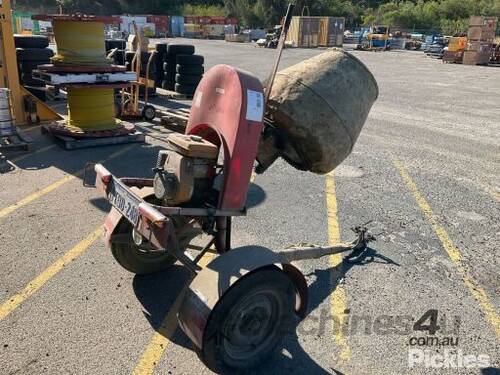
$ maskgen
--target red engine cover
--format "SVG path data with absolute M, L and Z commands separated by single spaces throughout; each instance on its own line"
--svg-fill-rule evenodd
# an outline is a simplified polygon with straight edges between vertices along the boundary
M 195 93 L 187 128 L 185 134 L 196 134 L 219 146 L 223 146 L 224 158 L 224 182 L 219 201 L 219 208 L 241 210 L 245 205 L 248 188 L 263 126 L 264 102 L 263 87 L 259 80 L 251 74 L 227 65 L 217 65 L 208 71 L 200 83 Z

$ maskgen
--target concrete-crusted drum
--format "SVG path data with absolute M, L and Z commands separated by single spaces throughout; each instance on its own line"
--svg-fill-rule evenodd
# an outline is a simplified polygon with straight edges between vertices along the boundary
M 281 155 L 297 168 L 321 174 L 330 172 L 342 162 L 351 152 L 374 102 L 378 96 L 378 86 L 372 74 L 362 62 L 350 54 L 340 49 L 333 49 L 288 68 L 277 73 L 269 101 L 269 110 L 275 125 L 283 136 L 281 151 Z

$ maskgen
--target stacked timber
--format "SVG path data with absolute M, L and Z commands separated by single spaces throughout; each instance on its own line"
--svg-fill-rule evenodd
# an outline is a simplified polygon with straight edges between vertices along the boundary
M 470 19 L 467 39 L 468 39 L 467 47 L 464 53 L 463 59 L 463 63 L 467 65 L 483 65 L 488 64 L 494 49 L 494 44 L 495 32 L 498 20 L 497 17 L 492 17 L 472 16 Z

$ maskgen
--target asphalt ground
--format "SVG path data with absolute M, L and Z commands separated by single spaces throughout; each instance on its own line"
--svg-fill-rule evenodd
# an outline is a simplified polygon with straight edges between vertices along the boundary
M 361 257 L 352 260 L 336 256 L 297 263 L 309 282 L 311 299 L 307 317 L 284 340 L 283 349 L 255 373 L 342 374 L 493 374 L 499 372 L 499 260 L 497 243 L 500 239 L 500 68 L 447 65 L 417 52 L 354 52 L 376 77 L 381 91 L 351 156 L 332 175 L 322 176 L 297 171 L 280 160 L 250 185 L 248 217 L 234 219 L 233 241 L 235 246 L 255 244 L 279 250 L 296 243 L 324 244 L 353 239 L 352 227 L 366 223 L 378 239 Z M 6 156 L 0 177 L 0 374 L 177 374 L 210 373 L 198 359 L 185 335 L 177 327 L 175 314 L 179 296 L 190 275 L 179 264 L 162 273 L 141 277 L 130 274 L 117 264 L 100 239 L 100 227 L 109 207 L 97 191 L 82 187 L 81 170 L 87 161 L 102 161 L 114 174 L 148 176 L 162 142 L 148 137 L 148 143 L 65 152 L 34 128 L 28 133 L 36 139 L 36 152 Z M 196 44 L 197 53 L 204 54 L 207 68 L 222 62 L 247 70 L 264 80 L 271 67 L 275 51 L 244 44 L 230 44 L 220 41 L 177 40 Z M 435 334 L 414 329 L 413 324 L 428 310 L 437 310 L 439 328 Z M 282 66 L 292 65 L 324 50 L 296 49 L 284 51 Z M 452 353 L 462 357 L 454 360 L 439 358 Z

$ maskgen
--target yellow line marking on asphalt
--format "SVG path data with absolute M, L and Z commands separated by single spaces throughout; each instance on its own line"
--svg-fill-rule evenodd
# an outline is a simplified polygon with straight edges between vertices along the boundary
M 425 217 L 432 227 L 446 252 L 455 265 L 464 283 L 468 288 L 470 292 L 479 304 L 488 321 L 492 324 L 496 333 L 500 338 L 500 318 L 489 298 L 486 292 L 472 276 L 467 265 L 462 261 L 462 257 L 460 252 L 453 242 L 444 228 L 438 223 L 438 218 L 434 213 L 430 206 L 400 161 L 394 159 L 393 161 L 407 187 L 411 192 L 417 204 Z
M 492 190 L 490 192 L 491 197 L 498 202 L 500 202 L 500 191 Z
M 68 175 L 55 182 L 48 186 L 32 194 L 31 194 L 17 202 L 0 210 L 0 219 L 8 215 L 18 209 L 36 200 L 49 193 L 68 182 L 73 180 L 77 177 L 83 174 L 85 168 L 82 168 L 73 175 Z M 117 151 L 109 156 L 103 161 L 108 161 L 117 157 L 126 152 L 135 145 L 131 145 L 129 146 Z
M 188 282 L 174 302 L 164 319 L 161 325 L 153 335 L 146 349 L 132 373 L 134 375 L 148 375 L 153 374 L 155 366 L 158 364 L 164 352 L 171 342 L 170 339 L 176 331 L 178 325 L 177 314 L 183 300 L 186 291 L 189 285 L 190 281 Z M 215 258 L 215 254 L 207 253 L 200 259 L 199 265 L 204 268 L 209 262 Z
M 95 230 L 86 238 L 80 242 L 46 269 L 34 279 L 21 291 L 9 298 L 9 300 L 0 305 L 0 321 L 6 317 L 37 291 L 53 277 L 66 266 L 74 260 L 86 250 L 102 235 L 103 231 L 102 226 L 100 226 Z
M 328 236 L 330 244 L 340 243 L 340 228 L 338 218 L 338 208 L 337 203 L 335 182 L 333 173 L 326 175 L 326 197 L 328 221 Z M 337 284 L 331 295 L 331 313 L 333 317 L 337 317 L 337 319 L 333 319 L 334 322 L 342 322 L 347 308 L 347 296 L 346 291 L 343 285 Z M 347 338 L 343 333 L 342 324 L 340 323 L 338 327 L 334 327 L 334 339 L 339 348 L 339 363 L 346 363 L 350 358 L 351 354 L 349 344 Z M 330 256 L 330 265 L 335 269 L 341 268 L 343 259 L 341 254 L 335 254 Z
M 24 206 L 37 199 L 47 194 L 56 189 L 60 186 L 74 179 L 76 177 L 72 175 L 68 175 L 63 178 L 48 186 L 36 192 L 5 208 L 0 211 L 0 218 L 3 218 L 17 209 Z

